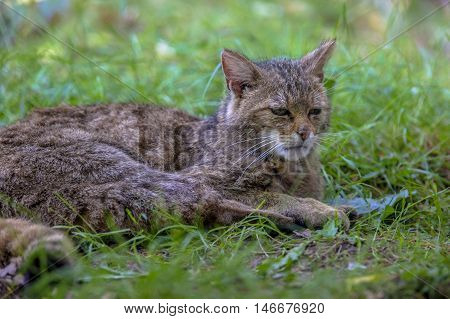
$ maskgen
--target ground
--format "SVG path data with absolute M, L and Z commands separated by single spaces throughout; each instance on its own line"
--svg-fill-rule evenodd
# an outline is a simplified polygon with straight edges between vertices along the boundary
M 313 298 L 420 297 L 445 298 L 450 295 L 449 222 L 449 78 L 448 6 L 383 47 L 379 47 L 446 1 L 397 1 L 393 7 L 389 1 L 378 1 L 374 8 L 369 1 L 219 1 L 67 1 L 56 7 L 26 4 L 13 6 L 22 14 L 46 28 L 45 32 L 0 4 L 0 125 L 7 125 L 22 117 L 33 108 L 53 106 L 63 103 L 83 104 L 125 101 L 153 102 L 178 107 L 194 114 L 205 116 L 214 112 L 224 91 L 223 77 L 218 67 L 220 50 L 225 47 L 241 51 L 253 59 L 283 55 L 297 57 L 316 46 L 324 38 L 337 37 L 338 48 L 327 70 L 327 84 L 333 105 L 332 132 L 324 141 L 321 151 L 328 201 L 338 197 L 379 200 L 388 195 L 403 194 L 399 200 L 363 216 L 346 233 L 331 222 L 322 230 L 282 233 L 266 220 L 253 216 L 233 226 L 210 229 L 178 223 L 158 231 L 149 229 L 134 233 L 124 229 L 98 235 L 76 227 L 71 229 L 81 262 L 73 269 L 43 276 L 22 292 L 27 296 L 89 298 L 105 297 L 158 298 Z

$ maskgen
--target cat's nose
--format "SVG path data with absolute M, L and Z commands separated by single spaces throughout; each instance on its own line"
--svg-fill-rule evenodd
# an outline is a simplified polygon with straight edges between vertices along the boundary
M 309 137 L 309 136 L 311 132 L 308 128 L 305 127 L 305 128 L 300 129 L 298 132 L 299 135 L 303 142 L 304 141 Z

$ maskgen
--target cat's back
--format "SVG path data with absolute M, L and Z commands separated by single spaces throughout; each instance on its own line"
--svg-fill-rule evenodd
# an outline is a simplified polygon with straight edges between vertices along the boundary
M 13 128 L 26 130 L 31 127 L 34 129 L 41 127 L 49 129 L 64 127 L 82 128 L 89 131 L 108 132 L 116 130 L 121 130 L 123 134 L 130 128 L 134 128 L 140 125 L 146 125 L 157 129 L 163 127 L 181 125 L 188 122 L 192 122 L 200 120 L 200 119 L 178 109 L 146 104 L 101 104 L 78 106 L 63 105 L 55 108 L 49 108 L 35 109 L 26 117 L 20 121 L 6 128 L 7 130 Z
M 173 135 L 173 131 L 180 126 L 200 121 L 200 119 L 180 110 L 172 108 L 141 104 L 110 104 L 106 105 L 71 106 L 65 105 L 60 107 L 34 110 L 25 118 L 12 125 L 0 129 L 0 148 L 5 152 L 14 152 L 17 148 L 52 147 L 85 141 L 97 141 L 119 147 L 137 155 L 150 152 L 157 154 L 164 136 Z

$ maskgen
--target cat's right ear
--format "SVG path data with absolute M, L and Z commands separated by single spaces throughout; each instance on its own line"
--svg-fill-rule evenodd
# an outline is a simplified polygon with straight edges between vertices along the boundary
M 234 51 L 227 49 L 222 50 L 221 58 L 222 68 L 225 76 L 228 89 L 232 91 L 237 97 L 241 97 L 243 92 L 246 88 L 250 88 L 256 85 L 257 82 L 261 75 L 256 65 L 244 56 Z

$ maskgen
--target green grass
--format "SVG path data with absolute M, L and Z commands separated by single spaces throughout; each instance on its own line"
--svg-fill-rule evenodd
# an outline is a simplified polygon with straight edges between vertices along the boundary
M 230 227 L 206 229 L 176 223 L 161 231 L 143 230 L 136 234 L 125 231 L 97 235 L 81 229 L 71 229 L 79 249 L 80 263 L 74 270 L 44 276 L 25 291 L 28 297 L 75 297 L 234 298 L 445 297 L 450 296 L 449 221 L 449 97 L 448 41 L 449 30 L 441 11 L 340 76 L 330 92 L 334 108 L 332 134 L 321 149 L 329 199 L 339 196 L 377 198 L 407 190 L 409 195 L 395 204 L 359 219 L 347 233 L 340 231 L 331 221 L 324 230 L 293 234 L 282 234 L 268 222 L 255 216 Z M 55 36 L 72 46 L 154 102 L 175 106 L 196 114 L 205 115 L 213 113 L 224 91 L 221 72 L 214 73 L 222 47 L 238 49 L 254 59 L 281 55 L 298 56 L 313 48 L 321 39 L 337 36 L 339 46 L 327 70 L 330 78 L 434 8 L 427 1 L 393 7 L 387 12 L 372 7 L 366 1 L 248 2 L 227 0 L 216 3 L 179 1 L 77 1 L 63 20 L 46 23 L 33 7 L 15 7 L 34 20 L 45 25 Z M 33 108 L 52 106 L 62 103 L 79 104 L 130 101 L 148 102 L 146 98 L 127 87 L 63 45 L 2 8 L 0 48 L 0 126 L 21 118 Z M 127 5 L 138 13 L 138 19 L 125 18 Z

